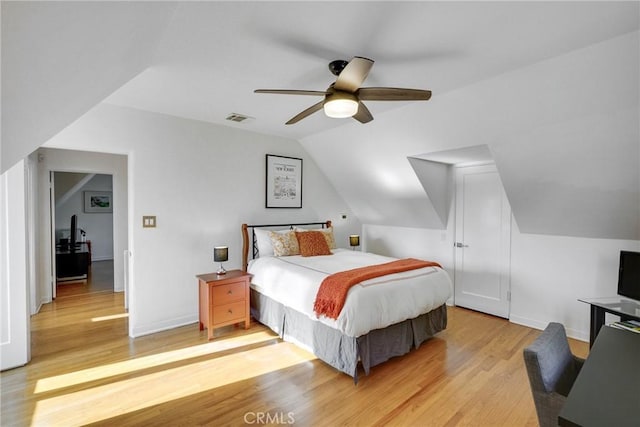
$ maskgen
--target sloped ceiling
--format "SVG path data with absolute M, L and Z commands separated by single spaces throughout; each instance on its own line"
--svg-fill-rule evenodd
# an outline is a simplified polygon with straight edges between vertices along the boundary
M 12 165 L 99 102 L 104 102 L 299 139 L 364 223 L 438 228 L 443 220 L 410 165 L 408 157 L 430 152 L 486 144 L 494 155 L 519 227 L 525 232 L 638 239 L 638 98 L 639 2 L 138 2 L 2 2 L 2 171 Z M 366 85 L 429 88 L 435 94 L 429 103 L 370 103 L 375 120 L 366 125 L 326 118 L 320 112 L 292 127 L 282 123 L 314 102 L 308 98 L 252 94 L 257 87 L 323 89 L 334 79 L 325 68 L 331 59 L 349 59 L 356 54 L 377 60 Z M 225 123 L 224 118 L 231 111 L 256 117 L 248 124 Z M 601 205 L 615 209 L 623 224 L 614 227 L 605 212 Z M 558 213 L 581 216 L 580 227 L 572 220 L 558 221 Z M 586 180 L 580 178 L 588 172 L 598 171 Z
M 379 211 L 368 206 L 352 208 L 364 224 L 394 221 L 394 225 L 439 228 L 440 220 L 432 209 L 404 212 L 412 207 L 402 201 L 403 195 L 410 194 L 415 204 L 422 200 L 418 195 L 421 185 L 417 176 L 410 173 L 408 157 L 427 153 L 487 144 L 497 165 L 517 224 L 522 232 L 555 235 L 638 240 L 640 236 L 640 152 L 639 69 L 640 33 L 634 32 L 435 97 L 425 106 L 411 105 L 385 113 L 385 123 L 373 121 L 364 131 L 355 123 L 302 139 L 303 145 L 324 169 L 344 199 L 372 201 L 378 210 L 389 205 L 396 206 L 397 216 L 383 219 Z
M 3 1 L 0 5 L 2 31 L 1 48 L 2 57 L 1 166 L 2 172 L 24 157 L 150 65 L 159 38 L 176 6 L 169 3 L 161 3 L 151 8 L 137 2 L 17 2 Z

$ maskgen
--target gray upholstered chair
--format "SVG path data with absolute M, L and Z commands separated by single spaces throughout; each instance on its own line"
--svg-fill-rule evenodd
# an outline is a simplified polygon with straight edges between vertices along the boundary
M 585 360 L 575 356 L 571 352 L 563 325 L 559 323 L 550 323 L 542 333 L 531 345 L 524 349 L 524 359 L 530 383 L 539 423 L 541 427 L 558 426 L 558 415 L 564 404 L 567 396 Z

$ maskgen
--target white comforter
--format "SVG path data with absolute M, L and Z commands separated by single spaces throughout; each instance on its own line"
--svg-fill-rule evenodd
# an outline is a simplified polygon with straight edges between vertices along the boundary
M 396 259 L 373 254 L 336 248 L 331 256 L 303 257 L 299 256 L 258 258 L 250 262 L 248 270 L 253 276 L 251 286 L 259 292 L 295 310 L 341 331 L 348 336 L 358 337 L 374 329 L 379 329 L 404 320 L 414 318 L 444 304 L 451 294 L 452 285 L 448 274 L 440 268 L 428 267 L 367 280 L 351 288 L 341 313 L 336 320 L 322 316 L 318 317 L 313 309 L 316 294 L 323 279 L 330 274 L 365 266 L 389 262 Z

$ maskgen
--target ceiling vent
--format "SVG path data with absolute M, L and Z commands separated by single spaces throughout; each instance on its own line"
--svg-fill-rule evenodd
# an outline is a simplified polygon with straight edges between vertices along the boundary
M 254 118 L 252 117 L 241 114 L 235 113 L 231 113 L 226 117 L 226 121 L 227 120 L 240 123 L 243 122 L 248 122 L 254 120 Z

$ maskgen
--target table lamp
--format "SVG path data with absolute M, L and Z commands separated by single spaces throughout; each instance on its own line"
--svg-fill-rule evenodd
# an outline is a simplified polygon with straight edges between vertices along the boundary
M 356 249 L 354 248 L 360 245 L 360 236 L 358 235 L 350 235 L 349 238 L 350 246 L 351 246 L 354 251 Z
M 220 268 L 215 272 L 219 275 L 223 275 L 227 273 L 222 264 L 222 263 L 228 261 L 228 246 L 215 246 L 214 249 L 214 262 L 220 262 Z

